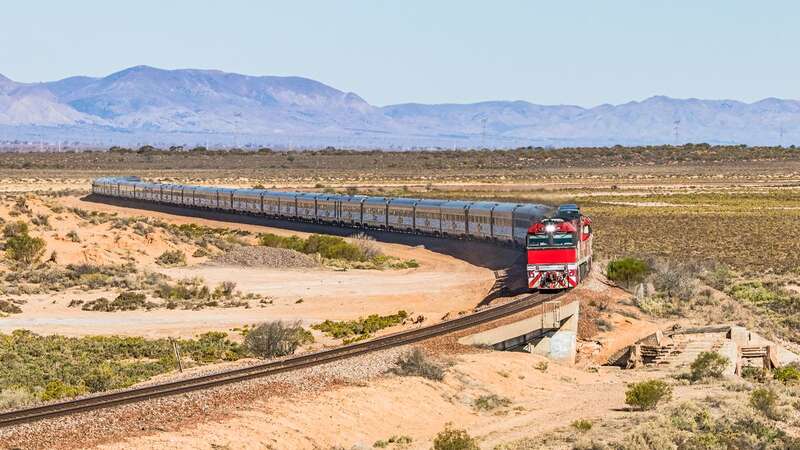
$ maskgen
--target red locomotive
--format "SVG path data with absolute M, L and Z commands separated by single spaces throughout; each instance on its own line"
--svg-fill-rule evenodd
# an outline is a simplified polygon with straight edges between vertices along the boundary
M 592 234 L 591 219 L 581 214 L 576 204 L 560 205 L 555 216 L 551 218 L 545 218 L 535 223 L 528 229 L 526 242 L 528 287 L 531 289 L 547 290 L 572 288 L 585 279 L 590 271 L 592 262 Z

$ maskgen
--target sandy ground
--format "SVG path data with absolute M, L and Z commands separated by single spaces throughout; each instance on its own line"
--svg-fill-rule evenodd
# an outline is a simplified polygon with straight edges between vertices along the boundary
M 611 420 L 629 415 L 624 406 L 626 383 L 644 376 L 642 372 L 613 370 L 594 373 L 549 363 L 545 372 L 534 367 L 545 359 L 530 354 L 493 352 L 458 356 L 442 383 L 415 377 L 384 376 L 366 385 L 341 387 L 310 398 L 266 399 L 255 402 L 219 422 L 202 423 L 179 431 L 166 431 L 134 437 L 101 446 L 105 449 L 204 449 L 222 446 L 233 449 L 312 449 L 342 447 L 370 448 L 378 440 L 401 435 L 410 436 L 413 440 L 408 449 L 429 449 L 433 438 L 449 422 L 479 438 L 482 448 L 492 448 L 498 444 L 567 427 L 576 419 Z M 508 398 L 512 404 L 487 412 L 477 411 L 473 403 L 478 397 L 493 394 Z M 681 399 L 705 395 L 678 386 L 675 397 Z
M 273 303 L 262 307 L 257 301 L 251 301 L 251 308 L 210 308 L 198 311 L 162 310 L 105 313 L 84 311 L 66 306 L 74 299 L 90 300 L 102 296 L 113 298 L 117 293 L 105 291 L 79 292 L 18 296 L 26 302 L 22 313 L 0 319 L 0 332 L 7 333 L 15 329 L 24 328 L 43 334 L 57 333 L 66 335 L 119 334 L 154 337 L 173 336 L 188 337 L 210 330 L 226 331 L 247 324 L 276 319 L 297 320 L 308 323 L 331 319 L 351 319 L 376 313 L 387 314 L 402 310 L 436 320 L 447 313 L 473 309 L 484 297 L 495 281 L 491 270 L 473 265 L 459 259 L 418 247 L 376 242 L 383 253 L 405 260 L 414 259 L 420 263 L 420 268 L 399 270 L 369 270 L 293 269 L 218 267 L 204 265 L 202 258 L 189 258 L 189 267 L 169 269 L 158 268 L 152 261 L 166 249 L 178 248 L 191 252 L 177 244 L 169 243 L 158 232 L 148 238 L 129 232 L 125 233 L 109 229 L 109 224 L 92 225 L 78 220 L 71 214 L 54 215 L 50 212 L 52 230 L 44 232 L 33 231 L 47 239 L 48 252 L 56 251 L 58 263 L 117 263 L 131 257 L 147 269 L 160 271 L 176 278 L 203 277 L 211 287 L 228 280 L 235 282 L 238 290 L 266 295 Z M 203 219 L 88 202 L 72 196 L 57 199 L 59 205 L 93 211 L 114 212 L 122 216 L 147 216 L 159 218 L 174 224 L 195 223 L 212 227 L 224 227 L 285 235 L 305 233 L 261 226 Z M 83 242 L 75 243 L 64 237 L 70 230 L 77 230 Z M 34 213 L 50 211 L 36 201 L 29 201 Z

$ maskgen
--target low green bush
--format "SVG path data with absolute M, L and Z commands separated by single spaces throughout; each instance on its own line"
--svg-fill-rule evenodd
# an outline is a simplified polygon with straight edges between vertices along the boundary
M 572 422 L 572 427 L 579 431 L 584 432 L 589 431 L 593 427 L 593 423 L 591 421 L 583 419 L 579 419 Z
M 164 252 L 156 258 L 156 263 L 163 266 L 177 266 L 186 264 L 186 257 L 183 251 L 177 250 L 169 250 Z
M 672 393 L 672 388 L 664 381 L 655 379 L 631 384 L 625 394 L 625 403 L 630 406 L 643 410 L 650 410 L 655 408 L 660 402 L 670 400 Z
M 367 256 L 360 246 L 349 243 L 341 237 L 314 234 L 305 239 L 296 236 L 284 237 L 269 233 L 259 234 L 259 241 L 261 245 L 270 247 L 291 249 L 306 254 L 318 254 L 324 258 L 329 259 L 352 261 L 363 261 L 367 260 Z
M 714 378 L 718 379 L 722 377 L 726 369 L 731 363 L 729 359 L 715 352 L 710 352 L 701 352 L 691 364 L 690 367 L 690 375 L 692 380 L 696 381 L 708 378 Z
M 410 444 L 414 441 L 410 436 L 402 435 L 401 436 L 393 435 L 389 439 L 385 440 L 379 440 L 374 443 L 372 447 L 379 448 L 385 448 L 393 444 L 403 447 Z
M 511 400 L 505 397 L 502 397 L 495 394 L 490 394 L 488 395 L 483 395 L 479 397 L 474 400 L 473 405 L 474 409 L 478 411 L 490 411 L 502 407 L 506 407 L 511 404 Z
M 318 324 L 312 325 L 312 328 L 323 332 L 335 338 L 349 338 L 354 336 L 360 339 L 364 339 L 368 337 L 373 333 L 392 326 L 400 324 L 408 317 L 408 313 L 402 310 L 395 314 L 384 316 L 373 314 L 367 317 L 349 321 L 335 321 L 327 320 Z
M 791 365 L 786 365 L 788 366 L 781 367 L 775 370 L 773 378 L 784 383 L 788 383 L 800 381 L 800 370 L 797 366 Z
M 650 270 L 648 264 L 643 260 L 626 256 L 625 258 L 616 259 L 609 262 L 607 268 L 607 278 L 627 288 L 631 288 L 644 281 Z
M 126 291 L 119 294 L 113 301 L 109 301 L 106 297 L 102 297 L 82 303 L 81 308 L 86 311 L 114 312 L 117 311 L 132 311 L 140 309 L 151 309 L 157 306 L 153 303 L 146 301 L 146 294 L 130 291 Z
M 8 238 L 23 234 L 27 235 L 29 232 L 29 226 L 26 222 L 22 221 L 15 221 L 6 224 L 3 228 L 3 237 Z
M 405 352 L 399 356 L 396 362 L 397 367 L 392 370 L 393 373 L 402 376 L 417 376 L 436 381 L 440 381 L 444 379 L 444 369 L 439 365 L 430 360 L 423 350 L 417 347 Z
M 307 331 L 303 329 L 299 322 L 289 324 L 279 321 L 274 321 L 261 324 L 247 331 L 244 341 L 244 344 L 251 353 L 262 358 L 271 358 L 289 355 L 294 353 L 299 346 L 308 343 L 313 342 L 313 336 Z
M 762 387 L 753 390 L 750 395 L 750 405 L 754 408 L 762 413 L 767 417 L 774 420 L 782 420 L 783 416 L 779 408 L 779 398 L 777 393 L 773 389 Z
M 5 252 L 8 259 L 23 266 L 29 266 L 39 262 L 45 250 L 46 245 L 44 239 L 30 236 L 26 233 L 19 233 L 7 239 L 5 245 Z
M 479 450 L 480 448 L 477 440 L 469 435 L 466 430 L 453 428 L 452 424 L 447 424 L 444 430 L 437 434 L 433 441 L 433 450 Z

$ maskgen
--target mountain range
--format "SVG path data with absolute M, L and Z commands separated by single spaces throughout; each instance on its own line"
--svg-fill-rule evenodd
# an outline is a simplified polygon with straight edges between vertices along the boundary
M 539 105 L 523 101 L 494 101 L 466 104 L 399 104 L 380 107 L 372 105 L 356 94 L 342 91 L 313 80 L 300 77 L 250 76 L 213 70 L 166 70 L 140 65 L 100 78 L 78 76 L 45 83 L 19 83 L 0 75 L 0 141 L 75 141 L 100 145 L 123 145 L 148 144 L 299 147 L 373 147 L 396 148 L 449 147 L 588 146 L 669 144 L 691 142 L 719 144 L 784 145 L 800 143 L 800 101 L 771 98 L 752 103 L 729 100 L 677 99 L 659 96 L 617 105 L 605 104 L 590 108 L 568 105 Z

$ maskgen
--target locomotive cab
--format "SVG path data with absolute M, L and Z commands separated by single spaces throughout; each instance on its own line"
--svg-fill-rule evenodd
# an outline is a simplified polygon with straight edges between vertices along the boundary
M 541 219 L 529 228 L 526 238 L 527 266 L 528 285 L 530 289 L 549 290 L 567 289 L 575 286 L 587 276 L 591 267 L 592 250 L 591 245 L 591 220 L 581 214 L 577 205 L 561 205 L 554 217 Z

